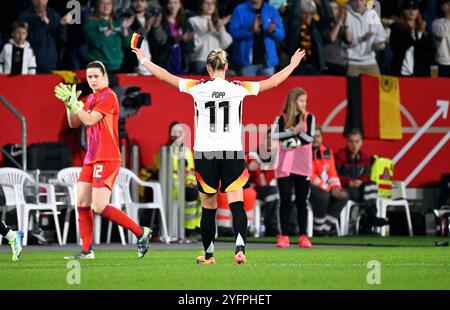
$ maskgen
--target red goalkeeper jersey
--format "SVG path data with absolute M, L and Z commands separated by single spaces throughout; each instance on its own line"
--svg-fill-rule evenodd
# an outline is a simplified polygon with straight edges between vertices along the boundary
M 119 104 L 116 94 L 109 88 L 107 87 L 96 93 L 89 95 L 86 101 L 84 108 L 87 112 L 96 111 L 102 114 L 104 117 L 96 124 L 87 128 L 87 152 L 84 160 L 84 164 L 89 164 L 101 161 L 121 161 L 119 146 L 118 135 Z

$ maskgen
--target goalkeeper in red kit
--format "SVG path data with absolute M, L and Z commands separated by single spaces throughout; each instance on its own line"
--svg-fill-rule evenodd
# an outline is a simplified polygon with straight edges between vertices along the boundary
M 87 151 L 77 185 L 77 208 L 79 215 L 79 223 L 82 242 L 82 251 L 65 259 L 94 259 L 95 255 L 92 249 L 93 233 L 93 211 L 134 233 L 138 239 L 138 257 L 143 257 L 148 250 L 152 232 L 150 228 L 140 226 L 122 211 L 109 204 L 112 189 L 121 165 L 118 136 L 119 103 L 116 94 L 108 87 L 109 82 L 106 70 L 103 64 L 97 60 L 88 64 L 86 74 L 89 85 L 93 92 L 87 99 L 85 104 L 78 100 L 79 93 L 76 92 L 76 86 L 69 86 L 62 83 L 55 87 L 55 96 L 64 102 L 67 108 L 68 123 L 71 128 L 76 128 L 82 125 L 86 126 L 87 140 L 88 144 Z

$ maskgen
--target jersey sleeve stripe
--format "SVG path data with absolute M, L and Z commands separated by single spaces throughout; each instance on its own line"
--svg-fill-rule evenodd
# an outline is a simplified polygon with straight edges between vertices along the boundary
M 241 82 L 241 86 L 245 88 L 250 95 L 254 95 L 258 94 L 259 90 L 259 84 L 258 82 L 254 82 L 244 81 L 245 82 Z

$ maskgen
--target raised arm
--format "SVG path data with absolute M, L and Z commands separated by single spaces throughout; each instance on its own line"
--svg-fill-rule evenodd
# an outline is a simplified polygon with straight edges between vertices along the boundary
M 260 83 L 260 87 L 259 91 L 260 93 L 264 91 L 268 90 L 277 86 L 285 80 L 295 69 L 300 63 L 301 59 L 303 58 L 305 54 L 304 50 L 297 49 L 297 50 L 291 58 L 291 61 L 289 65 L 269 78 L 265 80 L 258 82 Z
M 167 83 L 172 86 L 178 89 L 179 85 L 179 80 L 180 78 L 174 75 L 173 75 L 163 68 L 157 65 L 150 61 L 146 58 L 142 49 L 132 48 L 133 52 L 137 55 L 138 61 L 142 63 L 146 68 L 153 75 L 160 80 Z

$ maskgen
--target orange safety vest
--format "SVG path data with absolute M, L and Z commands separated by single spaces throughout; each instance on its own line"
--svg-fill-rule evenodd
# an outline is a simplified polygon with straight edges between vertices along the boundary
M 336 187 L 340 188 L 341 184 L 337 172 L 333 152 L 328 146 L 320 145 L 318 150 L 313 151 L 313 168 L 311 180 L 311 184 L 316 186 L 326 191 L 330 191 L 332 188 Z

